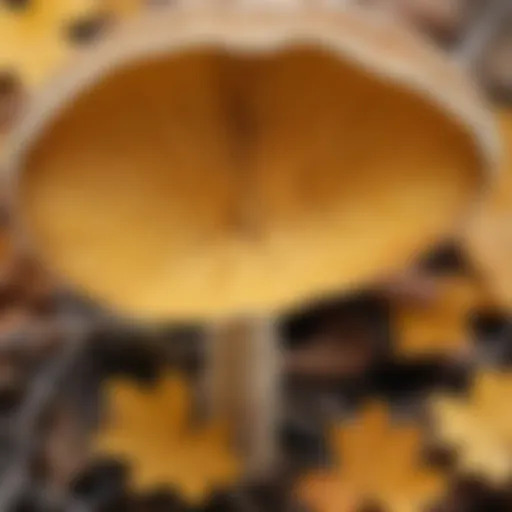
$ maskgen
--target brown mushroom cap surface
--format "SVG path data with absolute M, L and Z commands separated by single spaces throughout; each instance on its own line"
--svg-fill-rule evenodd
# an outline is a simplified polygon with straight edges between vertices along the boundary
M 76 65 L 41 94 L 13 141 L 9 165 L 17 187 L 17 205 L 24 230 L 45 263 L 58 275 L 84 293 L 117 310 L 146 319 L 209 319 L 245 313 L 278 312 L 336 291 L 345 290 L 399 268 L 459 225 L 470 209 L 495 158 L 492 124 L 478 97 L 458 70 L 420 39 L 392 21 L 369 17 L 363 11 L 309 12 L 262 12 L 241 11 L 162 13 L 127 26 L 83 56 Z

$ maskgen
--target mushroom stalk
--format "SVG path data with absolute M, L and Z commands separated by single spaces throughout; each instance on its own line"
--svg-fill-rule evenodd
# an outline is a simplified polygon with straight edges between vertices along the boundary
M 274 318 L 250 318 L 230 321 L 223 324 L 218 324 L 211 328 L 206 340 L 207 360 L 207 374 L 208 408 L 211 415 L 227 420 L 233 436 L 241 451 L 247 473 L 252 476 L 261 475 L 271 470 L 278 459 L 278 436 L 280 405 L 281 353 L 277 326 Z

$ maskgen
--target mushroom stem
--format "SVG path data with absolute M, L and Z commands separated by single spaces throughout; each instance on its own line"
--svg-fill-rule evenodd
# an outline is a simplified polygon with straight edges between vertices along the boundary
M 209 414 L 226 420 L 241 451 L 247 473 L 252 477 L 268 473 L 278 460 L 278 437 L 280 402 L 281 353 L 276 323 L 273 318 L 250 318 L 230 321 L 213 327 L 207 337 L 207 386 Z

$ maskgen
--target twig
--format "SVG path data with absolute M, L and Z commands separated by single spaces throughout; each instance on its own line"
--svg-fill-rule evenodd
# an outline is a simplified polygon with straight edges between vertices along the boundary
M 512 2 L 509 0 L 494 0 L 489 7 L 485 9 L 481 16 L 471 26 L 453 53 L 456 60 L 465 68 L 470 69 L 474 67 L 481 57 L 491 40 L 497 29 L 512 11 Z
M 64 346 L 60 354 L 34 378 L 26 400 L 13 423 L 14 451 L 13 461 L 8 468 L 0 483 L 0 511 L 8 511 L 22 491 L 27 479 L 27 469 L 34 447 L 34 439 L 39 422 L 47 407 L 58 392 L 63 380 L 74 366 L 83 350 L 85 343 L 88 338 L 89 330 L 83 325 L 73 325 L 70 340 Z

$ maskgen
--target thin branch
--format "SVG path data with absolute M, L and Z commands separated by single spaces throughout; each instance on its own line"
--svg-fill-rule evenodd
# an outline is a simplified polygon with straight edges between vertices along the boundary
M 60 354 L 34 378 L 26 400 L 23 405 L 13 423 L 13 442 L 15 451 L 13 459 L 0 483 L 0 510 L 5 511 L 10 510 L 14 502 L 22 492 L 28 477 L 28 467 L 33 452 L 38 424 L 47 407 L 58 393 L 63 381 L 75 365 L 83 351 L 89 331 L 84 325 L 72 325 L 70 340 L 64 346 Z
M 501 25 L 508 15 L 512 14 L 512 2 L 509 0 L 494 0 L 471 26 L 466 34 L 453 53 L 456 60 L 463 66 L 468 69 L 473 68 L 480 59 L 491 41 L 493 36 Z

